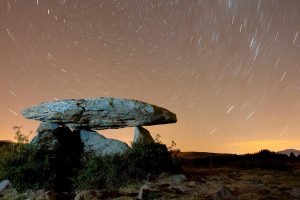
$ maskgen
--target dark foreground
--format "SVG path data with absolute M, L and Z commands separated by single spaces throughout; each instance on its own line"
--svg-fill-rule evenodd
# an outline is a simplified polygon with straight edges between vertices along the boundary
M 192 199 L 199 200 L 203 199 L 208 200 L 228 199 L 251 200 L 295 200 L 300 199 L 300 168 L 289 171 L 274 171 L 257 169 L 249 170 L 241 170 L 226 168 L 190 168 L 183 171 L 188 179 L 182 179 L 181 175 L 174 176 L 164 175 L 157 179 L 146 182 L 134 182 L 121 188 L 117 191 L 80 191 L 82 195 L 77 196 L 76 200 L 111 199 L 135 199 L 142 192 L 143 199 Z M 6 191 L 2 199 L 45 199 L 49 200 L 60 199 L 74 199 L 76 194 L 60 195 L 50 192 L 43 198 L 37 197 L 48 191 L 29 192 L 22 194 L 18 194 L 12 189 Z
M 241 155 L 204 153 L 194 152 L 182 153 L 178 151 L 167 151 L 167 147 L 160 143 L 145 145 L 134 145 L 126 154 L 109 157 L 97 157 L 87 161 L 77 173 L 73 173 L 70 177 L 75 187 L 67 193 L 58 193 L 60 188 L 48 186 L 52 183 L 60 184 L 58 177 L 54 167 L 43 160 L 39 160 L 33 152 L 34 148 L 30 145 L 12 144 L 1 149 L 0 165 L 0 176 L 2 173 L 2 180 L 9 179 L 12 184 L 5 185 L 0 181 L 0 199 L 7 200 L 86 200 L 109 199 L 163 199 L 228 200 L 300 200 L 300 157 L 293 155 L 288 156 L 265 150 L 253 154 Z M 53 158 L 54 165 L 58 159 Z M 138 178 L 142 171 L 144 175 Z M 39 161 L 43 161 L 42 166 Z

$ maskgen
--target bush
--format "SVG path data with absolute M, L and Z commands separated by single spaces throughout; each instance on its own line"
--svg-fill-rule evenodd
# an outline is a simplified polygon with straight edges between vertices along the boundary
M 53 186 L 51 183 L 55 176 L 56 175 L 49 170 L 50 166 L 49 158 L 41 152 L 38 151 L 33 145 L 27 144 L 15 144 L 13 151 L 10 152 L 1 157 L 1 163 L 0 161 L 1 168 L 0 175 L 0 179 L 9 179 L 16 190 L 20 192 L 23 192 L 29 189 L 52 188 Z
M 138 143 L 138 144 L 134 143 L 130 149 L 124 154 L 126 164 L 128 169 L 127 169 L 130 177 L 142 179 L 146 177 L 149 174 L 153 175 L 157 175 L 161 173 L 161 172 L 172 171 L 174 167 L 173 168 L 173 163 L 171 155 L 167 148 L 164 144 L 158 143 L 142 144 Z
M 56 170 L 55 172 L 54 167 L 55 158 L 52 158 L 48 152 L 43 150 L 32 144 L 29 144 L 29 135 L 22 134 L 21 130 L 22 126 L 14 126 L 13 128 L 15 131 L 15 137 L 14 137 L 17 141 L 17 143 L 10 142 L 6 142 L 1 145 L 0 150 L 0 180 L 9 179 L 15 189 L 20 192 L 24 192 L 28 189 L 53 189 L 55 186 L 55 180 L 57 177 Z
M 125 169 L 122 160 L 122 156 L 118 155 L 113 155 L 115 156 L 110 156 L 96 157 L 89 160 L 85 162 L 81 170 L 78 171 L 78 175 L 73 177 L 74 187 L 75 185 L 76 190 L 102 189 L 103 188 L 113 189 L 119 187 L 123 181 L 124 177 L 123 177 L 122 173 Z
M 165 145 L 158 143 L 142 144 L 138 144 L 132 144 L 132 148 L 128 150 L 128 151 L 121 155 L 113 155 L 93 158 L 85 162 L 81 170 L 78 171 L 78 175 L 73 179 L 75 186 L 77 190 L 102 189 L 104 188 L 115 189 L 125 184 L 132 179 L 136 179 L 141 180 L 147 178 L 149 174 L 153 176 L 158 175 L 163 172 L 172 172 L 178 168 L 173 164 L 173 160 L 171 154 L 168 149 Z

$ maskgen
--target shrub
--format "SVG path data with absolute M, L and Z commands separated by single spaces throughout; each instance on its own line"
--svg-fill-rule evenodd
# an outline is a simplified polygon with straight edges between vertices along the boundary
M 1 166 L 0 179 L 9 179 L 14 187 L 18 191 L 23 192 L 29 189 L 52 188 L 51 181 L 55 177 L 55 173 L 51 173 L 49 159 L 47 156 L 37 150 L 34 145 L 26 144 L 15 144 L 14 150 L 7 154 L 2 157 L 0 164 Z
M 78 171 L 78 175 L 73 178 L 74 183 L 77 190 L 101 189 L 106 188 L 114 189 L 118 187 L 123 185 L 132 179 L 136 179 L 140 180 L 144 179 L 149 176 L 150 173 L 153 176 L 158 175 L 163 172 L 171 172 L 175 170 L 177 166 L 174 166 L 173 161 L 171 154 L 166 146 L 160 143 L 153 143 L 147 144 L 136 143 L 132 144 L 132 148 L 123 154 L 112 155 L 108 156 L 96 157 L 89 160 L 85 162 L 81 170 Z
M 29 137 L 32 133 L 32 131 L 29 131 L 31 132 L 27 135 L 24 135 L 21 131 L 22 126 L 15 126 L 14 125 L 13 130 L 15 130 L 15 134 L 14 139 L 18 140 L 17 141 L 17 143 L 21 144 L 25 144 L 29 142 Z
M 14 143 L 7 141 L 0 141 L 0 158 L 4 158 L 3 157 L 14 149 Z M 1 168 L 1 164 L 0 166 Z
M 17 141 L 17 143 L 8 143 L 1 146 L 0 163 L 0 179 L 9 179 L 16 190 L 20 192 L 24 192 L 28 189 L 39 189 L 41 188 L 50 189 L 54 187 L 54 180 L 56 176 L 55 171 L 51 167 L 51 159 L 47 153 L 39 149 L 34 145 L 28 143 L 29 140 L 27 135 L 22 134 L 20 126 L 16 126 L 12 128 L 16 131 L 14 137 Z
M 148 144 L 134 143 L 130 149 L 124 154 L 125 160 L 128 170 L 129 176 L 134 178 L 138 178 L 140 179 L 144 178 L 149 174 L 153 175 L 157 175 L 162 172 L 169 171 L 173 171 L 173 163 L 171 155 L 166 146 L 166 145 L 159 143 L 150 143 Z
M 78 175 L 73 177 L 74 186 L 78 190 L 100 189 L 105 188 L 113 189 L 119 187 L 123 181 L 124 177 L 123 178 L 122 172 L 124 172 L 125 168 L 123 165 L 122 156 L 117 155 L 109 156 L 102 156 L 93 158 L 85 162 L 81 170 L 78 171 Z

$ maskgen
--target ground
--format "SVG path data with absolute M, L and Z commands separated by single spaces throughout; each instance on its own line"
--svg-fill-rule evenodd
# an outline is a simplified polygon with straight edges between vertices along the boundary
M 253 170 L 239 170 L 227 168 L 201 169 L 189 169 L 184 172 L 188 177 L 187 181 L 183 185 L 190 189 L 186 194 L 182 193 L 171 193 L 166 191 L 152 196 L 155 199 L 177 199 L 188 200 L 192 199 L 199 200 L 203 199 L 207 200 L 214 199 L 214 195 L 222 185 L 223 185 L 231 190 L 233 195 L 239 200 L 287 200 L 300 199 L 299 191 L 293 194 L 292 190 L 296 188 L 300 188 L 300 170 L 286 171 L 269 171 L 257 169 Z M 142 183 L 138 183 L 135 185 L 131 185 L 127 187 L 122 189 L 133 192 L 138 190 Z M 118 198 L 122 200 L 127 198 Z
M 147 199 L 157 199 L 200 200 L 214 200 L 214 195 L 222 185 L 230 189 L 233 195 L 239 200 L 295 200 L 300 199 L 300 170 L 296 169 L 292 171 L 269 171 L 257 169 L 253 170 L 239 170 L 227 168 L 214 168 L 210 169 L 190 168 L 183 171 L 187 176 L 187 180 L 180 185 L 178 190 L 171 190 L 166 189 L 161 186 L 160 191 L 150 192 Z M 135 199 L 132 195 L 137 194 L 145 182 L 135 182 L 123 187 L 118 191 L 124 194 L 131 194 L 131 198 L 129 195 L 112 199 L 124 200 Z M 10 197 L 5 199 L 13 199 L 10 193 Z M 157 183 L 157 180 L 153 180 L 152 183 Z

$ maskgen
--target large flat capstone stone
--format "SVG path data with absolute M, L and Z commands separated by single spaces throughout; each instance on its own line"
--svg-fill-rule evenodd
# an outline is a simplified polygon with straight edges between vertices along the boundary
M 25 118 L 38 120 L 44 122 L 54 123 L 67 126 L 72 129 L 91 129 L 95 130 L 112 129 L 127 127 L 135 127 L 149 125 L 176 123 L 177 119 L 175 114 L 163 108 L 143 102 L 135 100 L 112 98 L 106 98 L 101 98 L 74 99 L 66 100 L 60 100 L 41 104 L 33 107 L 27 108 L 21 112 Z

